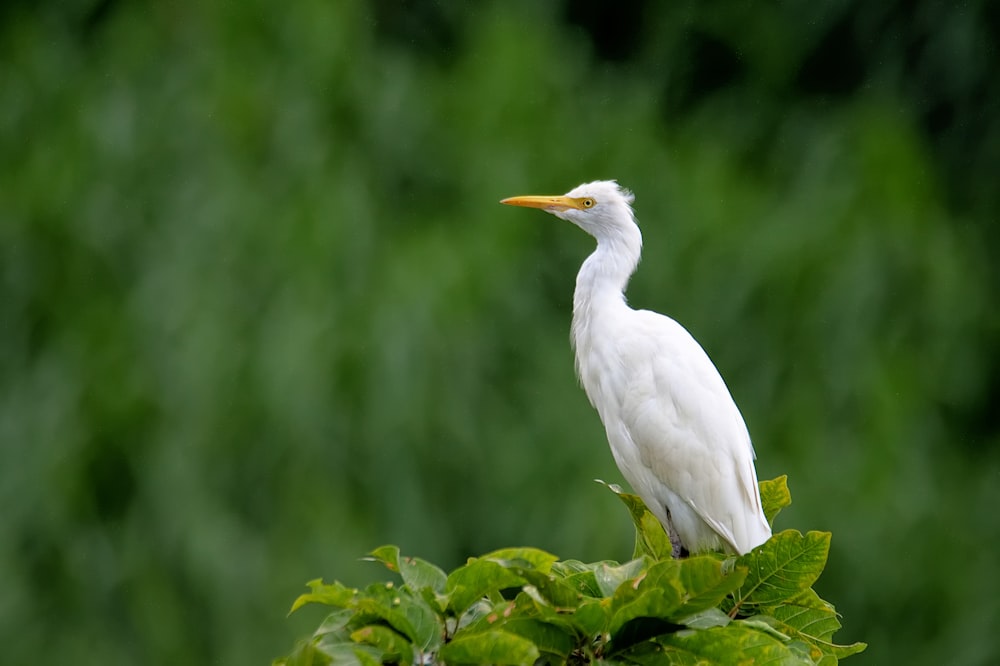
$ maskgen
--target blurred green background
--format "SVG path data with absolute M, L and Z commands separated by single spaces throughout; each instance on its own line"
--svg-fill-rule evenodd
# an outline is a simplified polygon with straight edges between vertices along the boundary
M 629 301 L 676 317 L 703 343 L 732 389 L 754 436 L 762 479 L 788 473 L 794 501 L 778 526 L 834 531 L 830 564 L 817 589 L 844 614 L 843 641 L 870 641 L 859 663 L 983 664 L 1000 662 L 1000 317 L 997 313 L 1000 192 L 1000 4 L 987 2 L 829 3 L 658 2 L 407 2 L 344 0 L 143 3 L 118 0 L 5 3 L 0 11 L 0 633 L 4 664 L 266 664 L 311 630 L 319 614 L 284 615 L 306 580 L 321 576 L 359 586 L 387 574 L 357 558 L 386 541 L 449 568 L 497 546 L 535 545 L 569 559 L 628 559 L 633 545 L 627 513 L 593 478 L 620 481 L 599 422 L 575 381 L 568 332 L 575 272 L 593 244 L 582 232 L 545 214 L 498 206 L 504 195 L 564 192 L 583 181 L 614 177 L 633 190 L 647 246 Z

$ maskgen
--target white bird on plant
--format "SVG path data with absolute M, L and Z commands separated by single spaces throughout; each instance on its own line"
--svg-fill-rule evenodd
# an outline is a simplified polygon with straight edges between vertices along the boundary
M 596 239 L 598 247 L 583 263 L 577 277 L 573 308 L 572 339 L 580 381 L 604 425 L 615 461 L 624 477 L 670 534 L 675 557 L 714 549 L 744 554 L 766 541 L 772 532 L 762 510 L 751 442 L 744 420 L 720 374 L 698 342 L 675 320 L 651 311 L 630 309 L 623 292 L 640 259 L 642 237 L 632 209 L 633 195 L 613 181 L 598 181 L 578 186 L 563 196 L 521 196 L 504 199 L 500 203 L 541 209 L 580 227 Z

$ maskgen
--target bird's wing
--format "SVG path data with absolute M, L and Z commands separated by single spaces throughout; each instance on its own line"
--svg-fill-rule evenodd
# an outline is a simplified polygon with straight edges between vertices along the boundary
M 647 311 L 639 311 L 631 334 L 643 339 L 622 340 L 621 355 L 629 381 L 621 407 L 623 420 L 644 464 L 738 552 L 745 553 L 769 537 L 770 530 L 763 515 L 754 464 L 754 453 L 744 421 L 721 376 L 703 349 L 682 326 L 670 318 Z

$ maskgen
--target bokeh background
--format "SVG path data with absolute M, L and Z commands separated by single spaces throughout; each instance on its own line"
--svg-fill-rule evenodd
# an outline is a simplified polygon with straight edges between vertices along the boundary
M 266 664 L 311 630 L 320 614 L 284 615 L 306 580 L 321 576 L 359 586 L 388 574 L 358 557 L 387 541 L 448 568 L 495 547 L 533 544 L 570 559 L 627 559 L 633 546 L 628 517 L 616 499 L 591 479 L 619 480 L 599 422 L 574 378 L 568 332 L 575 272 L 593 241 L 550 215 L 498 206 L 504 195 L 562 192 L 588 179 L 615 178 L 635 191 L 646 256 L 628 292 L 634 305 L 673 314 L 704 344 L 728 382 L 755 439 L 762 479 L 788 473 L 794 501 L 778 526 L 834 531 L 831 559 L 817 589 L 845 615 L 841 639 L 872 644 L 854 663 L 1000 663 L 1000 318 L 997 313 L 1000 188 L 1000 4 L 980 1 L 768 3 L 633 0 L 481 3 L 320 0 L 143 3 L 120 0 L 3 3 L 0 18 L 0 635 L 4 664 Z

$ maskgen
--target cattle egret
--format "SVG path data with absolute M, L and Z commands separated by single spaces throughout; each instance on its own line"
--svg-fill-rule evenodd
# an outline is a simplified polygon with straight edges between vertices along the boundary
M 578 186 L 563 196 L 519 196 L 501 200 L 502 204 L 538 208 L 577 225 L 597 240 L 597 248 L 583 263 L 576 279 L 571 335 L 579 378 L 591 403 L 601 417 L 616 463 L 624 477 L 670 534 L 675 558 L 712 549 L 744 554 L 767 540 L 772 533 L 762 510 L 751 442 L 744 420 L 720 374 L 698 342 L 675 320 L 652 311 L 631 309 L 627 304 L 623 292 L 640 259 L 642 237 L 632 209 L 633 195 L 613 181 L 598 181 Z

